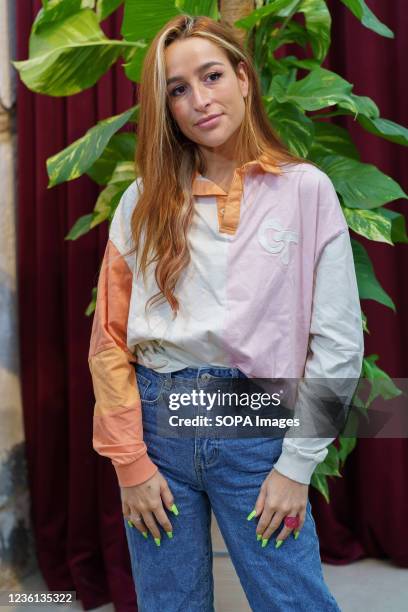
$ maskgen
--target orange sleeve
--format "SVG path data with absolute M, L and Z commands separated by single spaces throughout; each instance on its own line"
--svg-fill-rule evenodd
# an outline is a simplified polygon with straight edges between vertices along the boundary
M 143 430 L 141 404 L 133 363 L 137 360 L 129 350 L 126 343 L 127 331 L 127 324 L 132 285 L 132 273 L 126 261 L 110 238 L 105 251 L 98 282 L 96 308 L 93 321 L 88 361 L 96 400 L 93 419 L 93 449 L 100 454 L 110 458 L 117 474 L 119 485 L 125 487 L 140 484 L 150 478 L 158 469 L 148 456 L 146 445 L 143 440 Z

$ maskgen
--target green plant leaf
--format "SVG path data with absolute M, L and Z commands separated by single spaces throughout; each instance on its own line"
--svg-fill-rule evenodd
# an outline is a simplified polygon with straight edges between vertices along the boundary
M 314 159 L 330 177 L 337 191 L 341 194 L 344 204 L 350 208 L 360 208 L 371 209 L 376 208 L 388 202 L 401 198 L 408 198 L 397 182 L 390 177 L 381 172 L 378 168 L 371 164 L 366 164 L 354 159 L 344 157 L 340 155 L 316 155 Z
M 389 209 L 380 207 L 374 210 L 358 209 L 351 209 L 344 206 L 343 211 L 349 226 L 357 233 L 368 239 L 387 243 L 392 245 L 396 243 L 408 243 L 408 237 L 406 233 L 405 222 L 404 216 L 396 212 Z
M 396 308 L 392 299 L 384 290 L 381 286 L 375 274 L 372 263 L 366 250 L 362 244 L 353 239 L 351 239 L 355 268 L 360 299 L 370 299 L 378 302 L 390 308 L 395 312 Z
M 113 135 L 130 120 L 136 117 L 139 107 L 136 106 L 123 113 L 101 121 L 89 130 L 87 131 L 85 135 L 55 155 L 47 159 L 47 168 L 49 180 L 48 188 L 60 183 L 78 178 L 90 168 L 103 152 L 108 142 Z
M 292 153 L 306 158 L 313 141 L 314 129 L 313 121 L 295 106 L 291 104 L 280 104 L 273 100 L 266 104 L 266 111 L 271 122 L 278 134 L 288 147 Z
M 192 16 L 207 16 L 217 21 L 220 17 L 218 9 L 218 4 L 217 0 L 176 0 L 175 4 L 182 12 Z
M 121 182 L 112 183 L 108 184 L 104 190 L 99 195 L 93 212 L 89 230 L 106 220 L 111 220 L 115 210 L 124 192 L 134 179 L 132 178 Z
M 378 20 L 378 19 L 366 4 L 364 0 L 340 0 L 355 16 L 364 26 L 382 36 L 390 38 L 394 38 L 394 33 L 384 24 Z
M 138 48 L 136 48 L 132 54 L 131 60 L 123 65 L 127 78 L 135 82 L 140 83 L 143 64 L 143 62 L 149 46 L 148 43 L 144 43 L 139 41 L 138 44 Z
M 96 305 L 97 291 L 97 287 L 92 288 L 92 297 L 91 301 L 87 307 L 85 311 L 85 316 L 89 316 L 95 311 Z
M 68 17 L 63 21 L 43 27 L 40 32 L 32 34 L 30 38 L 30 56 L 27 60 L 11 62 L 19 72 L 22 80 L 28 88 L 36 92 L 53 96 L 65 96 L 75 94 L 94 85 L 118 58 L 125 47 L 126 43 L 109 39 L 105 36 L 98 23 L 96 15 L 92 10 L 85 9 L 78 12 Z
M 106 185 L 110 180 L 117 164 L 120 161 L 132 161 L 135 157 L 135 134 L 127 132 L 116 134 L 111 138 L 100 156 L 87 171 L 88 176 L 100 185 Z
M 303 13 L 305 17 L 306 29 L 308 33 L 314 55 L 321 63 L 325 58 L 329 48 L 331 39 L 330 35 L 331 23 L 331 16 L 326 4 L 325 0 L 303 0 L 298 10 Z
M 377 366 L 376 362 L 379 358 L 377 354 L 373 354 L 363 359 L 363 376 L 370 381 L 371 385 L 370 393 L 366 403 L 367 408 L 371 404 L 373 400 L 380 396 L 385 400 L 400 396 L 402 392 L 395 384 L 385 371 Z
M 377 210 L 385 217 L 391 221 L 391 239 L 394 244 L 399 243 L 408 243 L 408 237 L 406 231 L 406 226 L 405 217 L 401 214 L 387 208 L 382 208 Z
M 65 240 L 75 240 L 81 236 L 87 233 L 91 228 L 91 222 L 93 217 L 92 213 L 79 217 L 65 238 Z
M 392 245 L 392 224 L 391 220 L 380 213 L 380 209 L 373 210 L 359 209 L 353 209 L 343 206 L 343 212 L 349 226 L 352 230 L 368 239 L 380 242 L 384 242 Z
M 359 122 L 365 130 L 387 140 L 404 146 L 408 146 L 408 129 L 405 127 L 387 119 L 379 118 L 371 118 L 359 115 L 358 120 Z
M 357 437 L 348 437 L 350 436 L 344 437 L 339 434 L 338 438 L 340 446 L 338 453 L 339 460 L 342 466 L 344 465 L 346 459 L 354 449 L 356 445 L 357 441 Z
M 380 113 L 378 107 L 373 100 L 368 97 L 364 96 L 358 96 L 354 94 L 350 94 L 349 100 L 344 100 L 339 102 L 339 108 L 348 110 L 352 114 L 357 118 L 361 115 L 371 118 L 378 118 Z
M 124 38 L 129 41 L 134 41 L 143 40 L 147 41 L 152 40 L 161 27 L 171 19 L 180 13 L 173 0 L 134 0 L 125 2 L 124 16 L 122 24 L 121 33 Z
M 286 90 L 278 79 L 280 75 L 273 79 L 271 89 L 271 93 L 280 103 L 287 102 L 297 104 L 301 109 L 311 111 L 316 110 L 337 104 L 342 101 L 346 101 L 352 105 L 351 93 L 352 85 L 338 75 L 328 70 L 319 67 L 313 70 L 304 78 L 292 83 Z
M 54 0 L 53 2 L 49 2 L 38 12 L 32 25 L 32 33 L 38 33 L 43 27 L 65 19 L 81 10 L 83 8 L 87 8 L 81 0 Z
M 316 120 L 320 115 L 316 115 L 313 119 L 315 128 L 315 136 L 312 148 L 310 154 L 312 161 L 326 155 L 335 153 L 345 157 L 348 157 L 359 160 L 360 156 L 357 148 L 351 139 L 350 133 L 345 129 L 335 124 Z
M 326 457 L 324 461 L 317 465 L 315 469 L 314 474 L 319 475 L 336 476 L 341 477 L 339 470 L 339 461 L 338 452 L 334 445 L 330 444 L 328 447 L 328 452 Z
M 97 0 L 96 12 L 99 22 L 103 21 L 105 19 L 115 11 L 122 3 L 123 5 L 124 0 Z
M 268 4 L 255 10 L 247 16 L 234 22 L 234 26 L 242 29 L 249 30 L 259 23 L 264 18 L 274 15 L 285 15 L 283 9 L 286 9 L 288 14 L 296 4 L 299 4 L 299 0 L 271 0 Z
M 329 495 L 329 490 L 327 476 L 323 474 L 316 474 L 316 468 L 312 475 L 310 484 L 315 488 L 322 494 L 328 504 L 330 500 Z
M 368 334 L 370 333 L 368 327 L 368 322 L 367 317 L 363 311 L 362 312 L 362 319 L 363 331 L 367 333 Z

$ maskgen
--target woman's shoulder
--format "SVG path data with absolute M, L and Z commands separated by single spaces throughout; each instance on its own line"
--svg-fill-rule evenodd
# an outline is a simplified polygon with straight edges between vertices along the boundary
M 281 166 L 282 174 L 292 178 L 296 177 L 300 180 L 302 184 L 312 187 L 317 187 L 321 184 L 325 185 L 332 184 L 331 180 L 327 174 L 324 171 L 314 164 L 306 161 L 298 162 L 297 161 L 285 164 Z
M 115 210 L 110 226 L 109 234 L 111 239 L 117 244 L 121 246 L 120 250 L 128 248 L 132 241 L 131 234 L 131 217 L 140 195 L 142 182 L 140 177 L 138 177 L 125 189 Z

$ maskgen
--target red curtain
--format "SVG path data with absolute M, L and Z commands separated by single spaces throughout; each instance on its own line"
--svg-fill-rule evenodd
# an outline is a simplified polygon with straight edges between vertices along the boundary
M 119 489 L 110 461 L 97 455 L 92 448 L 93 395 L 87 361 L 91 320 L 83 315 L 94 287 L 107 236 L 106 226 L 96 229 L 74 242 L 63 240 L 77 218 L 90 211 L 99 188 L 87 177 L 47 190 L 46 159 L 84 134 L 97 121 L 123 111 L 135 102 L 135 87 L 124 78 L 121 66 L 115 66 L 94 88 L 65 99 L 32 94 L 20 81 L 18 87 L 18 270 L 21 368 L 25 431 L 32 518 L 39 565 L 50 590 L 75 590 L 85 610 L 112 601 L 119 612 L 134 611 L 136 604 L 122 518 Z M 408 507 L 408 493 L 404 486 L 408 473 L 408 446 L 406 440 L 361 440 L 345 465 L 344 478 L 332 480 L 330 506 L 311 488 L 311 498 L 320 538 L 323 561 L 344 564 L 363 556 L 388 557 L 401 566 L 408 566 L 408 551 L 402 546 L 408 539 L 408 526 L 402 509 Z M 402 62 L 407 53 L 405 32 L 408 26 L 408 14 L 401 1 L 370 0 L 370 8 L 396 33 L 396 40 L 384 39 L 364 28 L 338 1 L 330 2 L 333 19 L 333 46 L 327 65 L 355 84 L 357 94 L 371 96 L 379 105 L 382 116 L 408 126 L 407 83 L 403 78 Z M 402 279 L 403 264 L 408 262 L 408 248 L 402 245 L 393 247 L 363 241 L 371 254 L 379 278 L 396 303 L 398 315 L 369 301 L 364 304 L 371 334 L 366 340 L 366 351 L 380 353 L 379 365 L 396 377 L 406 376 L 408 326 L 404 316 L 408 294 Z M 370 136 L 350 119 L 346 121 L 365 161 L 373 163 L 408 189 L 407 179 L 402 170 L 407 161 L 406 149 Z M 30 27 L 41 4 L 40 0 L 17 0 L 17 59 L 26 59 Z M 121 15 L 117 13 L 103 24 L 107 35 L 115 37 L 119 35 Z M 403 212 L 406 204 L 393 204 L 391 208 Z

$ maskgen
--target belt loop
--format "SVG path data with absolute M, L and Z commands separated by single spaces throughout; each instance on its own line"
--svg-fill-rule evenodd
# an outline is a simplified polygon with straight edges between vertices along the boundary
M 170 390 L 172 385 L 172 373 L 170 372 L 165 372 L 161 374 L 165 380 L 164 381 L 163 388 L 167 390 Z

